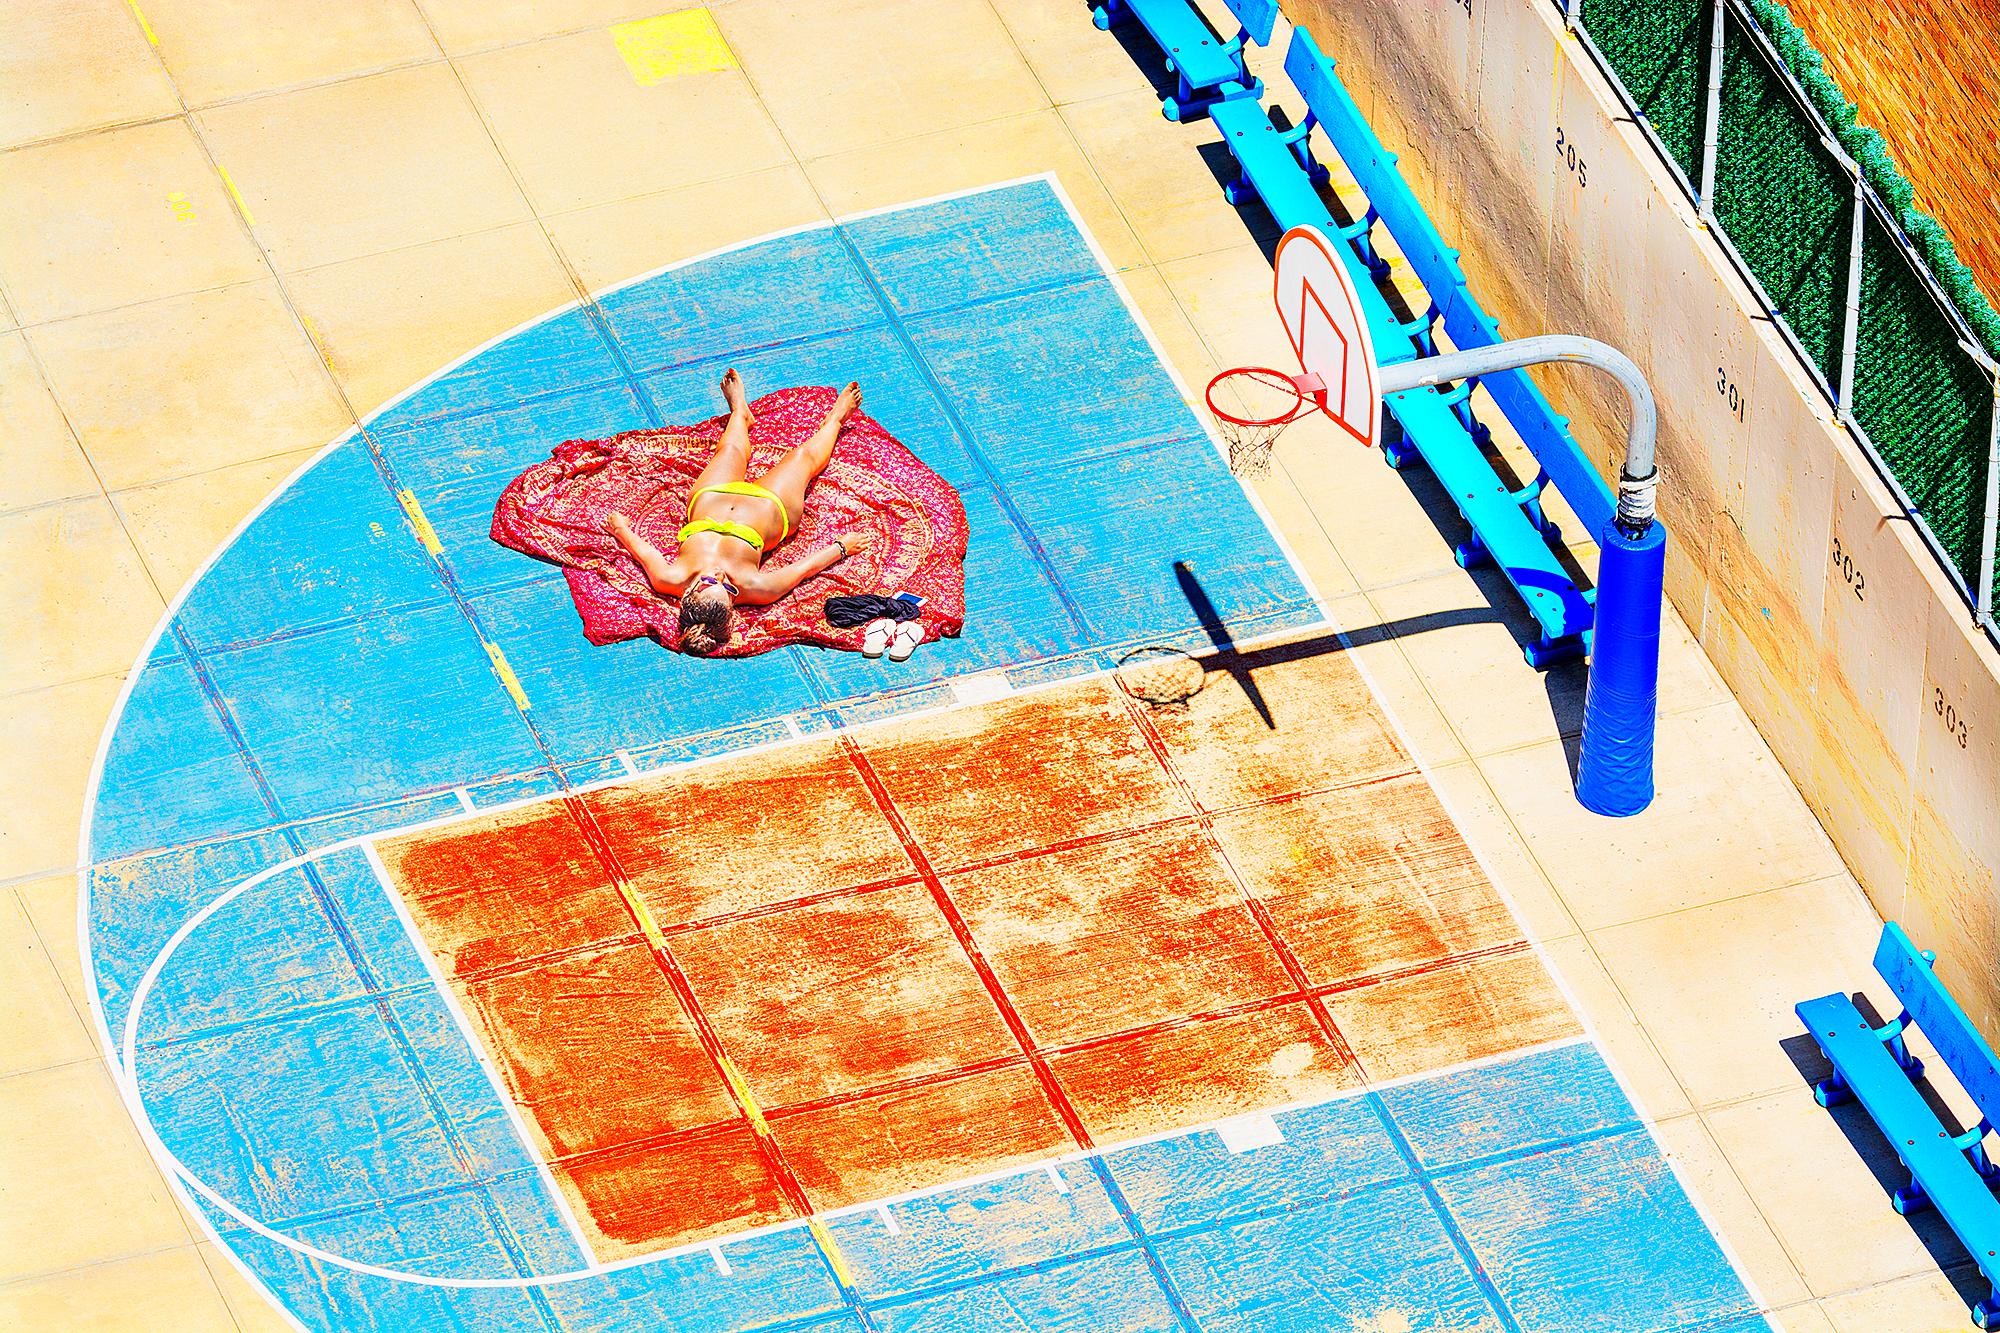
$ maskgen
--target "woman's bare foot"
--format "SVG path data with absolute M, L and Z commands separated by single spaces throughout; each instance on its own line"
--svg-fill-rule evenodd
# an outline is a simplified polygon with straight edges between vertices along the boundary
M 844 424 L 854 411 L 858 410 L 861 405 L 863 396 L 859 382 L 850 382 L 840 393 L 828 414 L 826 420 L 837 425 Z
M 755 418 L 748 405 L 741 379 L 738 373 L 733 367 L 726 371 L 721 380 L 721 391 L 733 415 L 740 414 L 744 417 L 746 426 L 754 426 Z

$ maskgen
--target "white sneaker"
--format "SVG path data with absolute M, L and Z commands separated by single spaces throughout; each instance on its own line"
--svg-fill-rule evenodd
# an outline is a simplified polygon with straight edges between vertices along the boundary
M 870 658 L 880 658 L 889 646 L 893 633 L 897 627 L 896 622 L 886 618 L 879 618 L 870 622 L 865 626 L 862 648 L 863 655 Z
M 887 651 L 890 660 L 900 662 L 908 660 L 925 636 L 921 621 L 907 621 L 896 625 Z

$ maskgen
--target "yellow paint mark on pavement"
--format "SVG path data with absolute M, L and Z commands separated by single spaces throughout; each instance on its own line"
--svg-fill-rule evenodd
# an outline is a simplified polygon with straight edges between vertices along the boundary
M 719 1056 L 719 1062 L 722 1073 L 755 1132 L 768 1137 L 770 1131 L 761 1109 L 738 1070 L 728 1056 Z
M 637 921 L 644 935 L 655 950 L 664 952 L 667 946 L 663 933 L 645 903 L 621 876 L 615 886 L 618 892 Z
M 141 27 L 144 34 L 149 44 L 155 47 L 159 46 L 158 38 L 136 0 L 126 0 L 128 7 Z
M 709 9 L 698 7 L 617 25 L 608 29 L 618 50 L 639 86 L 651 86 L 682 75 L 723 71 L 735 68 L 736 63 Z
M 837 1282 L 843 1289 L 853 1286 L 852 1274 L 834 1240 L 818 1217 L 814 1216 L 808 1219 L 809 1230 L 825 1256 Z
M 426 550 L 434 557 L 442 557 L 442 547 L 434 529 L 413 493 L 406 489 L 397 491 L 397 498 Z
M 255 227 L 255 222 L 250 210 L 227 169 L 218 164 L 217 170 L 235 206 L 248 226 Z
M 498 646 L 490 643 L 485 643 L 484 647 L 499 678 L 520 709 L 527 711 L 530 707 L 530 703 L 513 669 Z
M 301 310 L 297 315 L 309 340 L 322 359 L 331 367 L 331 359 L 323 338 L 314 321 Z

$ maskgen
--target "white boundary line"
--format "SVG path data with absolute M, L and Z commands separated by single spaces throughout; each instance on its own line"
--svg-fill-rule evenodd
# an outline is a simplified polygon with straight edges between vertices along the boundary
M 136 685 L 161 640 L 191 594 L 234 543 L 290 488 L 332 453 L 362 435 L 362 423 L 347 428 L 296 467 L 233 527 L 226 537 L 197 566 L 174 595 L 135 656 L 99 738 L 88 777 L 77 843 L 76 872 L 79 876 L 78 915 L 80 953 L 101 1045 L 115 1061 L 116 1047 L 101 1010 L 89 926 L 92 860 L 89 844 L 108 751 Z M 1039 181 L 1050 183 L 1074 219 L 1077 215 L 1050 171 L 817 221 L 719 246 L 690 257 L 673 261 L 590 294 L 593 302 L 664 274 L 777 240 L 892 212 L 912 210 Z M 582 307 L 582 298 L 562 304 L 525 321 L 475 347 L 376 407 L 366 420 L 373 421 L 485 353 L 532 328 Z M 1086 231 L 1085 236 L 1095 254 L 1102 255 Z
M 1687 1199 L 1723 1253 L 1759 1311 L 1772 1308 L 1737 1251 L 1703 1203 L 1682 1166 L 1659 1135 L 1657 1122 L 1646 1112 L 1585 1007 L 1532 928 L 1510 890 L 1472 836 L 1453 799 L 1437 781 L 1435 773 L 1330 606 L 1321 598 L 1284 534 L 1252 487 L 1244 484 L 1243 490 L 1314 599 L 1368 688 L 1371 698 L 1392 726 L 1406 753 L 1410 756 L 1530 944 L 1533 953 L 1612 1074 L 1628 1104 L 1632 1106 Z M 1058 181 L 1051 183 L 1156 354 L 1190 405 L 1194 402 L 1175 365 Z M 1227 450 L 1210 421 L 1202 421 L 1206 432 L 1226 462 Z
M 989 1172 L 735 1234 L 725 1241 L 706 1240 L 606 1263 L 595 1261 L 567 1272 L 503 1278 L 451 1278 L 411 1272 L 351 1259 L 272 1228 L 218 1194 L 186 1166 L 162 1141 L 138 1090 L 135 1074 L 117 1078 L 143 1137 L 176 1184 L 260 1236 L 304 1256 L 350 1272 L 408 1284 L 457 1289 L 536 1289 L 569 1284 L 704 1251 L 720 1260 L 721 1246 L 843 1217 L 882 1212 L 893 1205 L 1002 1180 L 1046 1174 L 1060 1194 L 1071 1192 L 1059 1169 L 1062 1164 L 1084 1162 L 1143 1145 L 1218 1131 L 1219 1122 L 1208 1122 L 1056 1156 L 1037 1165 Z M 297 856 L 244 879 L 209 902 L 175 932 L 134 989 L 124 1030 L 123 1053 L 127 1067 L 136 1071 L 137 1039 L 145 1002 L 175 951 L 204 923 L 254 887 L 301 866 L 360 847 L 376 867 L 368 834 Z M 1604 1054 L 1582 1034 L 1450 1066 L 1363 1085 L 1327 1096 L 1267 1108 L 1260 1113 L 1269 1116 L 1373 1096 L 1396 1087 L 1446 1078 L 1467 1071 L 1528 1058 L 1541 1052 L 1588 1044 L 1601 1061 Z M 206 1225 L 206 1212 L 196 1210 Z
M 556 1181 L 544 1155 L 536 1150 L 536 1142 L 488 1049 L 479 1037 L 400 896 L 372 840 L 361 844 L 362 852 L 378 887 L 400 923 L 458 1031 L 470 1049 L 556 1209 L 580 1256 L 590 1256 L 594 1250 L 567 1197 Z
M 327 1262 L 397 1280 L 413 1280 L 410 1276 L 351 1262 L 284 1237 L 234 1209 L 192 1177 L 164 1145 L 155 1132 L 139 1098 L 132 1067 L 122 1062 L 108 1027 L 96 979 L 90 932 L 90 904 L 93 888 L 90 835 L 108 749 L 136 683 L 164 633 L 193 590 L 234 542 L 284 493 L 307 472 L 335 450 L 361 433 L 361 425 L 355 424 L 299 466 L 236 525 L 227 538 L 196 568 L 172 599 L 157 626 L 141 648 L 125 680 L 100 739 L 89 775 L 79 836 L 77 861 L 79 880 L 78 930 L 81 956 L 92 1014 L 100 1041 L 111 1058 L 114 1076 L 141 1131 L 158 1158 L 171 1166 L 170 1177 L 185 1193 L 191 1190 L 265 1236 Z M 675 261 L 592 294 L 592 301 L 671 271 L 785 237 L 839 226 L 861 219 L 920 208 L 1039 181 L 1051 188 L 1163 368 L 1179 391 L 1185 406 L 1193 404 L 1189 388 L 1172 360 L 1054 172 L 1045 172 L 826 219 L 722 246 L 689 258 Z M 1561 993 L 1583 1031 L 1582 1040 L 1589 1040 L 1608 1068 L 1690 1202 L 1760 1310 L 1770 1308 L 1741 1259 L 1691 1187 L 1683 1168 L 1659 1137 L 1657 1125 L 1640 1104 L 1628 1079 L 1617 1067 L 1608 1048 L 1569 983 L 1549 957 L 1544 945 L 1533 933 L 1513 896 L 1472 837 L 1465 837 L 1469 849 L 1523 931 L 1536 958 Z M 1243 492 L 1320 611 L 1322 621 L 1336 632 L 1378 707 L 1389 720 L 1402 744 L 1462 835 L 1468 826 L 1443 788 L 1435 781 L 1435 774 L 1352 643 L 1314 584 L 1286 537 L 1254 490 L 1244 485 Z M 470 361 L 532 327 L 582 307 L 581 299 L 566 303 L 518 325 L 471 350 L 375 409 L 368 417 L 371 421 Z M 473 1280 L 416 1279 L 443 1285 L 547 1285 L 545 1278 L 497 1281 Z M 204 1228 L 247 1274 L 247 1270 L 200 1208 L 190 1208 Z M 205 918 L 199 914 L 185 923 L 155 961 L 156 968 L 169 957 L 173 948 Z M 599 1271 L 606 1273 L 672 1256 L 676 1251 L 667 1251 L 602 1267 Z M 135 1031 L 142 995 L 136 989 L 128 1004 L 128 1032 Z M 1227 451 L 1210 423 L 1201 422 L 1211 444 L 1226 461 Z M 365 841 L 358 839 L 322 848 L 311 854 L 316 856 Z M 760 746 L 711 758 L 735 758 L 765 747 Z M 251 886 L 258 876 L 231 889 L 231 895 Z M 211 913 L 226 901 L 226 897 L 217 900 L 203 911 Z M 1085 677 L 1071 676 L 1050 684 L 1070 684 Z M 1299 626 L 1281 632 L 1287 637 L 1311 626 Z M 900 722 L 921 714 L 913 713 L 886 719 Z M 251 1273 L 252 1283 L 269 1294 L 263 1283 Z M 289 1305 L 275 1301 L 290 1319 Z M 1452 1071 L 1435 1071 L 1423 1077 L 1437 1077 Z M 1190 406 L 1190 410 L 1199 422 L 1201 416 Z M 754 1231 L 742 1233 L 744 1237 L 760 1234 Z M 412 832 L 421 825 L 397 831 Z M 1526 1053 L 1511 1052 L 1506 1059 Z M 536 797 L 508 805 L 528 803 Z M 523 1141 L 532 1156 L 532 1145 Z M 273 867 L 265 876 L 283 867 Z
M 126 1079 L 106 1016 L 94 962 L 90 910 L 94 886 L 91 834 L 108 751 L 135 687 L 159 643 L 191 594 L 227 551 L 273 504 L 310 470 L 363 432 L 359 421 L 341 432 L 297 467 L 246 514 L 187 577 L 136 654 L 98 740 L 88 776 L 78 836 L 75 870 L 79 883 L 77 915 L 78 945 L 93 1028 L 123 1096 Z M 367 420 L 375 419 L 481 355 L 530 328 L 582 307 L 580 298 L 565 303 L 521 323 L 461 355 L 374 409 Z M 169 1186 L 178 1189 L 187 1208 L 241 1276 L 292 1326 L 304 1332 L 306 1326 L 222 1237 L 204 1210 L 194 1206 L 190 1193 L 169 1173 Z M 840 224 L 837 217 L 728 244 L 659 267 L 592 293 L 592 301 L 668 272 L 791 235 Z M 1039 173 L 849 215 L 848 220 L 934 204 L 1040 180 L 1054 181 L 1053 173 Z M 140 1111 L 128 1098 L 128 1108 L 145 1130 Z

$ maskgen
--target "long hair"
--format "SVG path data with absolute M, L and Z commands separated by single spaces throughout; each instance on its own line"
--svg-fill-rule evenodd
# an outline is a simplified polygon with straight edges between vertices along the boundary
M 678 624 L 680 649 L 697 656 L 708 656 L 726 645 L 730 637 L 729 627 L 732 607 L 728 599 L 718 596 L 682 598 Z

